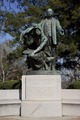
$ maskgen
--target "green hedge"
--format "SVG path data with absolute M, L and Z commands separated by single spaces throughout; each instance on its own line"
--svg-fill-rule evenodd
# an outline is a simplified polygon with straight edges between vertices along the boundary
M 21 89 L 21 81 L 19 80 L 6 80 L 8 81 L 0 82 L 0 89 Z
M 67 89 L 80 89 L 80 80 L 76 81 L 75 81 L 68 86 Z
M 6 80 L 8 81 L 0 82 L 0 89 L 21 89 L 21 80 Z M 75 81 L 70 84 L 67 88 L 68 89 L 80 89 L 80 80 L 76 81 Z

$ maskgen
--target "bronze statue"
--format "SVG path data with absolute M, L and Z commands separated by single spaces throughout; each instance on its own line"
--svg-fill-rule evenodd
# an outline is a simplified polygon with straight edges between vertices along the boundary
M 33 25 L 22 32 L 20 36 L 20 40 L 23 44 L 24 45 L 25 45 L 24 49 L 25 49 L 23 52 L 23 54 L 27 55 L 27 63 L 28 69 L 32 68 L 32 70 L 38 70 L 40 69 L 45 70 L 49 70 L 49 66 L 50 62 L 55 58 L 51 56 L 47 45 L 48 40 L 46 36 L 44 34 L 41 28 L 38 24 L 35 24 Z
M 57 35 L 57 31 L 62 35 L 64 35 L 64 32 L 60 24 L 59 20 L 58 20 L 53 17 L 54 13 L 52 9 L 49 8 L 46 12 L 47 16 L 46 15 L 46 19 L 41 21 L 40 25 L 44 33 L 47 37 L 48 38 L 50 38 L 52 42 L 52 43 L 50 44 L 57 45 L 57 40 L 56 35 L 57 37 L 56 33 Z
M 54 13 L 52 9 L 50 7 L 46 12 L 46 19 L 42 20 L 40 24 L 38 24 L 42 27 L 41 28 L 43 31 L 48 40 L 49 51 L 51 51 L 51 56 L 53 57 L 54 56 L 55 58 L 56 49 L 57 43 L 58 45 L 57 40 L 57 32 L 58 32 L 62 35 L 64 35 L 64 32 L 60 24 L 59 20 L 58 20 L 53 17 Z M 55 63 L 53 60 L 51 67 L 52 70 L 55 65 L 53 65 L 53 63 L 56 64 Z
M 59 21 L 57 19 L 53 18 L 53 11 L 52 9 L 48 9 L 47 11 L 47 15 L 46 19 L 41 21 L 41 23 L 37 24 L 33 24 L 33 25 L 29 27 L 21 33 L 20 37 L 20 41 L 23 43 L 24 49 L 23 54 L 27 55 L 26 61 L 27 63 L 28 69 L 37 70 L 51 70 L 55 71 L 54 67 L 55 65 L 54 60 L 55 62 L 55 49 L 57 44 L 57 40 L 56 36 L 57 30 L 62 36 L 64 33 L 64 32 L 60 25 Z

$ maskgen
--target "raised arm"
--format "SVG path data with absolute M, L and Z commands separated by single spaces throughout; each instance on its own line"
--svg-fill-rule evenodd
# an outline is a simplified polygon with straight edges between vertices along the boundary
M 42 48 L 46 45 L 47 41 L 47 37 L 45 37 L 44 36 L 43 41 L 40 45 L 35 51 L 34 49 L 34 54 L 40 51 L 41 49 L 42 51 Z
M 35 54 L 43 49 L 43 48 L 46 44 L 48 40 L 46 36 L 42 36 L 42 40 L 40 41 L 42 41 L 40 45 L 38 46 L 36 50 L 34 50 L 31 54 L 30 52 L 29 56 L 34 56 L 34 54 Z

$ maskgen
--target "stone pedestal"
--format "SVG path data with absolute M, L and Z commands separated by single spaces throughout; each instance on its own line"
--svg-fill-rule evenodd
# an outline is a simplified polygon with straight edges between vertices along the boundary
M 61 76 L 59 75 L 25 75 L 23 76 L 22 77 L 22 97 L 21 112 L 21 116 L 24 117 L 49 117 L 62 116 L 61 101 Z

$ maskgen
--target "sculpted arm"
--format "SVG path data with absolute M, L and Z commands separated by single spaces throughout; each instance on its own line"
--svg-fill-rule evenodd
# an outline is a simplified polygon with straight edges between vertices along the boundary
M 24 36 L 26 33 L 27 29 L 23 31 L 22 32 L 20 35 L 20 43 L 23 44 L 24 44 L 23 40 L 24 42 Z
M 42 49 L 45 45 L 47 42 L 47 37 L 45 37 L 44 36 L 43 41 L 40 45 L 35 51 L 34 49 L 34 54 L 40 51 L 41 49 L 42 51 Z
M 31 53 L 30 54 L 29 56 L 34 56 L 34 54 L 40 51 L 41 49 L 42 51 L 42 49 L 45 45 L 46 44 L 48 39 L 46 38 L 48 37 L 44 37 L 43 39 L 42 37 L 43 41 L 40 45 L 41 46 L 37 47 L 38 48 Z
M 20 41 L 23 45 L 24 44 L 23 40 L 24 42 L 24 36 L 26 35 L 27 38 L 27 35 L 26 34 L 29 33 L 30 29 L 30 28 L 29 26 L 26 30 L 22 31 L 22 33 L 20 35 Z
M 24 36 L 23 31 L 20 35 L 20 43 L 23 44 L 23 34 Z
M 64 35 L 64 31 L 61 26 L 59 21 L 57 19 L 56 24 L 56 25 L 58 32 L 62 35 Z

